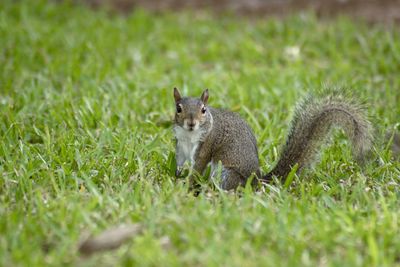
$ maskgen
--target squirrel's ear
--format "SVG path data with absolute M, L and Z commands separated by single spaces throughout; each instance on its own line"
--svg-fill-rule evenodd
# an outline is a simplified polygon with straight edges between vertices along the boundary
M 202 93 L 201 98 L 202 102 L 205 104 L 207 104 L 208 98 L 209 98 L 208 89 L 207 89 Z
M 177 88 L 175 86 L 174 90 L 174 94 L 175 102 L 177 102 L 181 100 L 181 96 Z

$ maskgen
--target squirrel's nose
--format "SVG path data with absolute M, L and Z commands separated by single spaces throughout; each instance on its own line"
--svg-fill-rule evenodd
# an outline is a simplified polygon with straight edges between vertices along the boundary
M 195 123 L 193 122 L 189 122 L 188 125 L 190 128 L 194 128 L 195 127 Z

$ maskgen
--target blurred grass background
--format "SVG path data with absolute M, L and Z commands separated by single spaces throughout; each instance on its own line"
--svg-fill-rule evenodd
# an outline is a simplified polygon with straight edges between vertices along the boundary
M 370 24 L 343 16 L 321 21 L 313 12 L 289 15 L 284 18 L 247 17 L 190 10 L 155 13 L 139 8 L 124 16 L 102 9 L 96 10 L 69 2 L 27 1 L 2 1 L 0 5 L 0 141 L 0 266 L 80 265 L 203 266 L 316 266 L 391 266 L 399 264 L 399 163 L 390 158 L 390 153 L 381 139 L 385 131 L 398 128 L 400 111 L 400 34 L 396 25 Z M 186 95 L 200 95 L 204 88 L 210 88 L 210 105 L 236 110 L 250 123 L 257 137 L 262 168 L 265 172 L 273 165 L 285 136 L 295 103 L 307 93 L 325 87 L 346 87 L 368 104 L 368 112 L 376 128 L 375 158 L 363 168 L 354 163 L 345 138 L 338 133 L 324 152 L 315 168 L 300 175 L 289 187 L 274 185 L 259 193 L 245 192 L 242 197 L 215 191 L 205 182 L 203 194 L 196 198 L 188 194 L 183 181 L 173 178 L 174 154 L 173 135 L 169 126 L 174 112 L 172 89 L 176 85 Z M 120 250 L 81 260 L 75 246 L 86 233 L 97 232 L 121 222 L 140 222 L 146 226 L 145 233 Z

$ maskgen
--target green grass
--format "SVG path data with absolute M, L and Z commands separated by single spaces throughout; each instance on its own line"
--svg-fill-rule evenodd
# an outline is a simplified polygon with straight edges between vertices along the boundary
M 40 1 L 1 1 L 0 9 L 0 266 L 119 266 L 123 265 L 158 266 L 400 266 L 400 239 L 399 162 L 393 161 L 381 137 L 386 130 L 398 127 L 400 111 L 400 31 L 394 27 L 373 26 L 343 18 L 320 22 L 311 14 L 289 17 L 283 20 L 238 18 L 232 15 L 216 17 L 203 13 L 150 14 L 139 10 L 125 17 L 65 4 L 55 5 Z M 210 88 L 210 105 L 236 110 L 250 123 L 257 137 L 262 168 L 265 172 L 273 165 L 285 136 L 295 103 L 308 92 L 327 86 L 345 86 L 366 102 L 375 127 L 377 140 L 373 159 L 362 168 L 352 161 L 350 149 L 344 136 L 339 133 L 321 155 L 320 160 L 313 168 L 295 177 L 291 185 L 272 185 L 263 192 L 244 191 L 242 197 L 213 190 L 210 184 L 204 183 L 204 192 L 197 197 L 188 194 L 184 182 L 173 177 L 174 142 L 170 124 L 174 110 L 172 89 L 176 85 L 186 95 L 199 95 L 205 87 Z M 111 226 L 124 222 L 143 223 L 144 233 L 116 251 L 81 260 L 76 249 L 77 243 L 86 233 L 98 233 Z M 291 58 L 286 52 L 288 47 L 300 47 L 299 57 Z

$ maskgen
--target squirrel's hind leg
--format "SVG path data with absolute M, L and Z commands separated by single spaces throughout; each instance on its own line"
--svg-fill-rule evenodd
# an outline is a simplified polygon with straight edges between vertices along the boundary
M 238 188 L 240 186 L 245 186 L 246 183 L 246 179 L 236 171 L 232 168 L 227 168 L 223 167 L 221 174 L 221 188 L 224 190 L 234 190 Z

